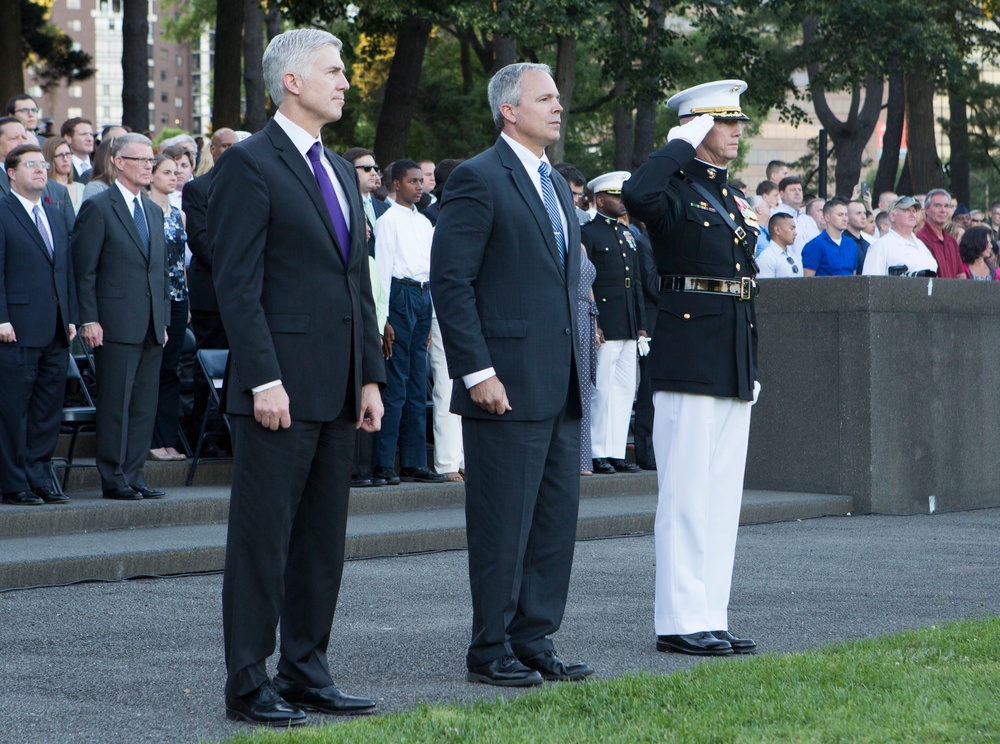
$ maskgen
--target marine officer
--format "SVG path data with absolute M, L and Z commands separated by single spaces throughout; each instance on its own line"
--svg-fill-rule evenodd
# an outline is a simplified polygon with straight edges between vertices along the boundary
M 740 191 L 727 184 L 727 166 L 736 157 L 745 117 L 740 107 L 740 96 L 747 88 L 743 81 L 725 80 L 695 86 L 671 97 L 666 105 L 677 112 L 681 123 L 669 131 L 667 145 L 654 152 L 623 186 L 622 199 L 630 214 L 647 224 L 659 275 L 660 296 L 650 363 L 655 409 L 653 440 L 659 480 L 659 498 L 655 524 L 656 562 L 655 618 L 658 650 L 700 655 L 752 653 L 757 646 L 752 639 L 736 637 L 728 631 L 728 607 L 745 468 L 751 406 L 757 395 L 757 334 L 753 300 L 757 292 L 753 251 L 759 230 L 754 213 Z
M 622 185 L 631 175 L 626 171 L 616 171 L 596 177 L 587 186 L 594 196 L 597 213 L 593 220 L 581 228 L 581 240 L 598 273 L 593 286 L 594 296 L 599 312 L 598 323 L 603 342 L 597 351 L 597 380 L 591 396 L 591 436 L 594 473 L 639 472 L 639 466 L 625 461 L 628 430 L 636 388 L 637 338 L 646 333 L 639 254 L 635 237 L 623 220 L 627 214 L 621 198 Z

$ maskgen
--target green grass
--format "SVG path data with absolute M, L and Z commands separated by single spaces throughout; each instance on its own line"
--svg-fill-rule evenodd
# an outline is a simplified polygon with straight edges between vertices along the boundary
M 1000 618 L 958 622 L 887 637 L 842 643 L 803 653 L 714 660 L 685 671 L 661 675 L 643 674 L 579 684 L 551 685 L 513 699 L 493 699 L 468 706 L 420 706 L 410 711 L 285 732 L 252 731 L 229 740 L 234 743 L 405 742 L 536 742 L 540 741 L 683 742 L 979 742 L 1000 741 Z

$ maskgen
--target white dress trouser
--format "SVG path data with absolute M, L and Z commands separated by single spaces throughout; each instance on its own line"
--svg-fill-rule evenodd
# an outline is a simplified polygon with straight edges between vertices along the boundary
M 464 467 L 464 456 L 461 417 L 449 412 L 453 383 L 449 375 L 440 329 L 437 319 L 433 316 L 431 327 L 431 343 L 429 357 L 433 379 L 433 424 L 434 446 L 434 470 L 439 473 L 455 473 Z
M 636 390 L 637 340 L 630 339 L 605 341 L 597 351 L 596 385 L 592 391 L 591 416 L 592 458 L 625 459 L 628 430 Z
M 737 399 L 659 391 L 652 396 L 655 408 L 653 436 L 659 487 L 659 495 L 655 523 L 656 576 L 655 583 L 655 627 L 657 635 L 681 635 L 714 630 L 728 630 L 728 608 L 743 487 L 752 403 Z

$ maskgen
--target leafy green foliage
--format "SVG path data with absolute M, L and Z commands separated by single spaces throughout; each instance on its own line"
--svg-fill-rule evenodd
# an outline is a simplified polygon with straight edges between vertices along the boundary
M 72 41 L 68 35 L 47 20 L 48 7 L 30 0 L 12 0 L 21 3 L 22 32 L 27 56 L 41 82 L 42 89 L 49 89 L 63 82 L 83 81 L 91 78 L 96 71 L 92 66 L 93 58 L 87 52 L 72 49 Z

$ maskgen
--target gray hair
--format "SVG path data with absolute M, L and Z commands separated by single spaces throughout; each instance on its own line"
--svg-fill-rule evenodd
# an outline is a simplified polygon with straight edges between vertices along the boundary
M 325 31 L 314 29 L 294 29 L 281 34 L 272 39 L 263 55 L 263 76 L 266 88 L 274 105 L 279 108 L 285 96 L 283 77 L 286 73 L 291 72 L 304 76 L 313 57 L 319 50 L 328 45 L 334 45 L 338 51 L 342 49 L 342 42 L 336 37 Z
M 159 151 L 162 152 L 169 147 L 186 142 L 188 142 L 196 147 L 197 147 L 196 140 L 191 135 L 182 133 L 173 137 L 167 138 L 160 142 Z
M 950 203 L 952 196 L 944 189 L 939 188 L 929 191 L 925 196 L 923 206 L 925 209 L 929 207 L 932 197 L 940 195 L 944 195 L 949 202 Z
M 488 99 L 495 126 L 501 131 L 504 127 L 505 121 L 500 110 L 502 105 L 507 104 L 514 106 L 520 105 L 522 92 L 522 78 L 525 73 L 531 71 L 538 71 L 551 75 L 551 69 L 547 64 L 524 63 L 514 63 L 506 66 L 497 72 L 491 79 L 488 86 Z
M 129 146 L 135 144 L 153 147 L 152 141 L 144 135 L 137 133 L 128 133 L 114 138 L 111 147 L 111 157 L 117 157 Z

